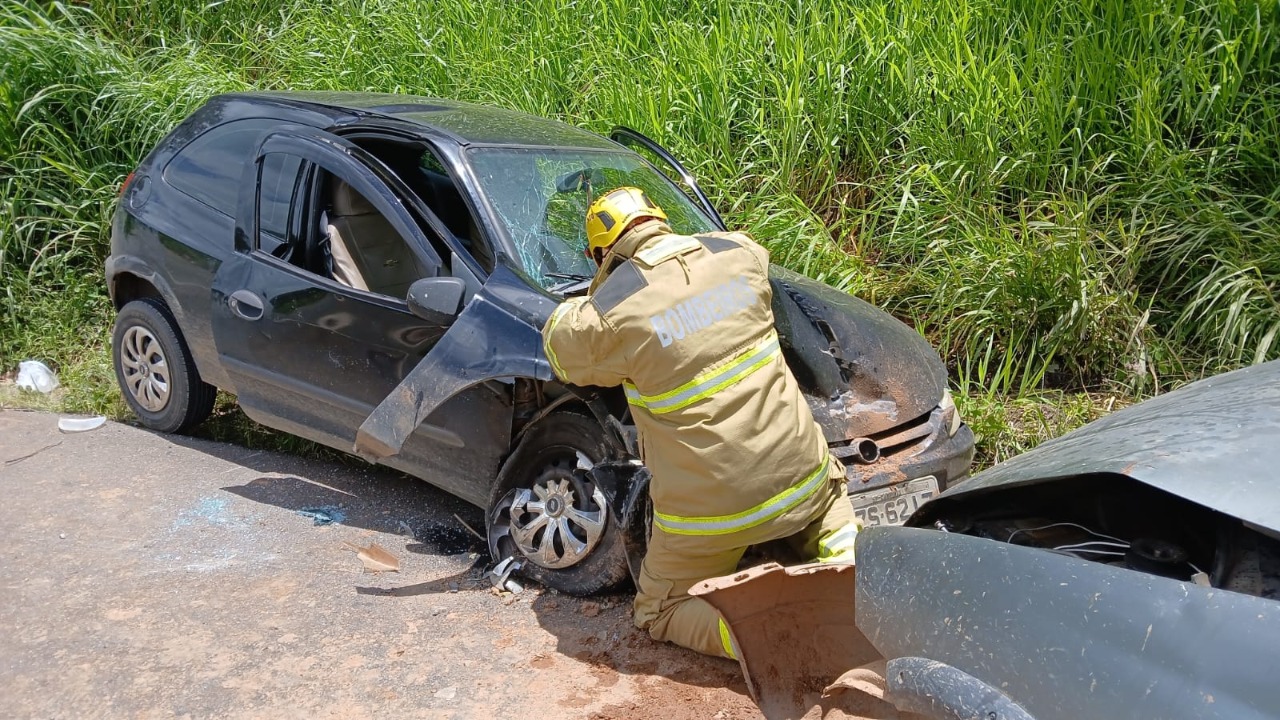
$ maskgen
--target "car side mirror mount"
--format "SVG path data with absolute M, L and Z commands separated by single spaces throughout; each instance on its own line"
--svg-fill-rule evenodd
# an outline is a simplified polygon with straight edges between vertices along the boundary
M 447 277 L 421 278 L 411 284 L 407 292 L 406 301 L 412 313 L 419 318 L 435 324 L 445 325 L 452 321 L 460 312 L 466 289 L 465 283 L 461 278 Z

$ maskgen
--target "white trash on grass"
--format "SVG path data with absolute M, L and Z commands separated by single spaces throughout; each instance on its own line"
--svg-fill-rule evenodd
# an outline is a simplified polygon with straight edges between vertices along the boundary
M 30 360 L 19 362 L 19 371 L 16 382 L 18 389 L 34 391 L 47 394 L 59 386 L 59 382 L 52 370 L 39 361 Z

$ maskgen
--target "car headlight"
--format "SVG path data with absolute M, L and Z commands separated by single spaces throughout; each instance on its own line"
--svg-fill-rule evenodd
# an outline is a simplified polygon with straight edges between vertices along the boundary
M 958 431 L 962 423 L 960 415 L 949 389 L 946 389 L 940 402 L 939 406 L 942 411 L 944 422 L 947 426 L 948 437 L 953 437 Z

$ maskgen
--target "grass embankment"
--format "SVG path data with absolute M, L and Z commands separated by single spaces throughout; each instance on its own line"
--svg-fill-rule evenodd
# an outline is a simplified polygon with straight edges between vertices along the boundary
M 32 356 L 55 362 L 68 389 L 64 407 L 121 412 L 104 350 L 110 311 L 100 282 L 110 214 L 118 183 L 150 147 L 182 117 L 213 93 L 256 88 L 381 90 L 445 96 L 513 107 L 603 131 L 623 123 L 656 137 L 690 162 L 729 220 L 767 242 L 780 262 L 850 290 L 912 322 L 938 346 L 952 368 L 962 407 L 983 435 L 986 458 L 1002 455 L 1091 418 L 1101 406 L 1085 390 L 1130 398 L 1209 373 L 1280 356 L 1280 165 L 1280 36 L 1275 3 L 1156 0 L 818 0 L 802 3 L 753 2 L 424 0 L 181 3 L 101 0 L 84 7 L 46 4 L 0 10 L 0 367 Z

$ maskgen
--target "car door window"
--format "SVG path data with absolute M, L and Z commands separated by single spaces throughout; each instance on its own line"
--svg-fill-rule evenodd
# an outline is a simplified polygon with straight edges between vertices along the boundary
M 411 185 L 431 210 L 477 262 L 485 272 L 491 272 L 494 266 L 494 257 L 460 191 L 457 182 L 439 158 L 431 149 L 427 147 L 420 156 L 417 171 L 418 176 Z
M 291 242 L 288 222 L 297 192 L 302 162 L 300 158 L 282 153 L 269 153 L 262 158 L 259 175 L 258 230 L 258 249 L 286 261 L 293 262 L 295 245 Z M 302 252 L 296 255 L 301 258 Z
M 313 230 L 319 235 L 318 242 L 327 249 L 328 263 L 325 269 L 333 280 L 353 288 L 403 299 L 414 280 L 433 275 L 421 262 L 405 239 L 371 201 L 340 177 L 323 170 L 318 174 L 320 211 Z
M 305 167 L 301 158 L 284 153 L 267 153 L 261 157 L 258 176 L 257 213 L 257 250 L 309 272 L 354 289 L 403 299 L 413 281 L 436 274 L 412 251 L 408 242 L 385 216 L 367 198 L 339 176 L 316 166 Z

